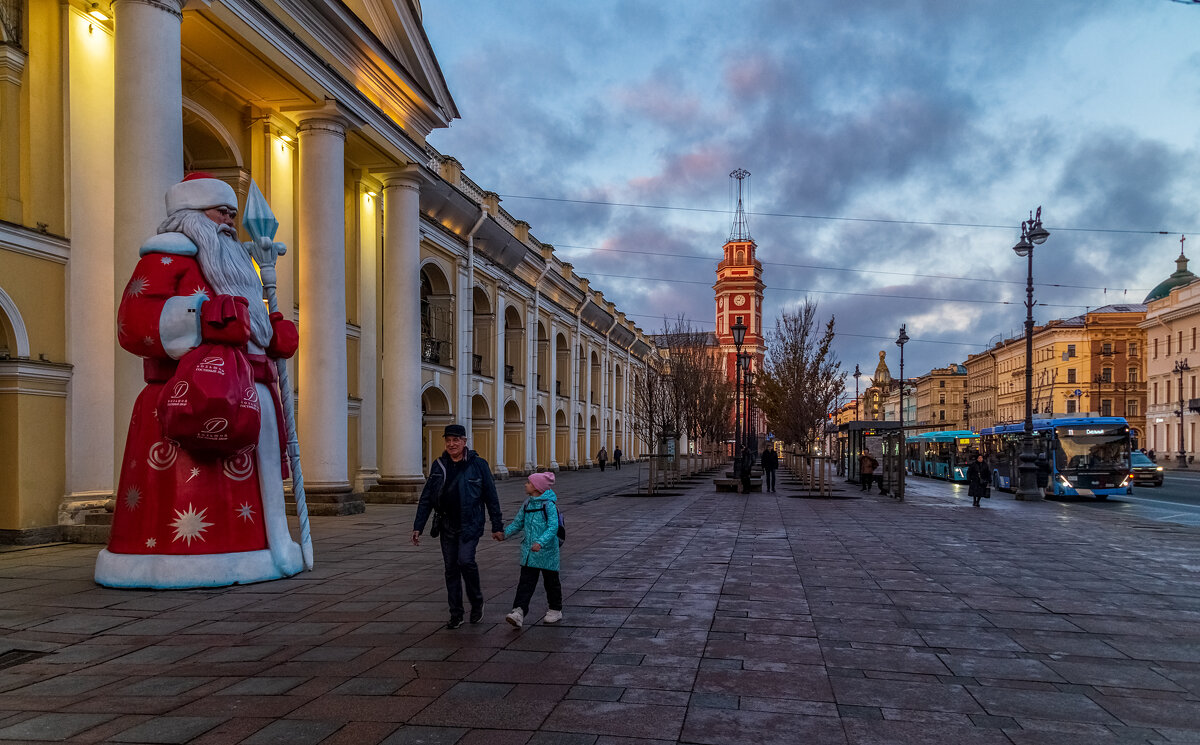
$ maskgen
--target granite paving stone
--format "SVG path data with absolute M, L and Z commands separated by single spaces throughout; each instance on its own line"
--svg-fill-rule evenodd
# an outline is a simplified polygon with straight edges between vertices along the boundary
M 226 720 L 221 718 L 205 717 L 191 717 L 159 716 L 109 737 L 112 742 L 133 743 L 189 743 Z

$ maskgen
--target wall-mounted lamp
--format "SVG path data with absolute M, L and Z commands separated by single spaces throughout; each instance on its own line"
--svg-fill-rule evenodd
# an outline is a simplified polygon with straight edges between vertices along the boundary
M 110 16 L 102 10 L 99 3 L 94 2 L 90 4 L 87 14 L 89 17 L 97 21 L 106 22 L 110 20 Z
M 377 196 L 377 192 L 369 190 L 365 192 L 368 197 L 374 198 Z
M 285 143 L 289 143 L 293 141 L 293 137 L 287 134 L 280 130 L 279 134 L 279 138 Z

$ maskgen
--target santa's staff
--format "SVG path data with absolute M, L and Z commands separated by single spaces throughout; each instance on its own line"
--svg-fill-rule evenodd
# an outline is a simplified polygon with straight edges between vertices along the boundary
M 278 222 L 257 185 L 252 180 L 248 194 L 243 225 L 254 240 L 244 244 L 252 257 L 259 267 L 270 313 L 278 312 L 276 262 L 278 257 L 286 253 L 286 245 L 272 241 L 278 228 Z M 310 571 L 313 567 L 313 552 L 309 520 L 304 490 L 295 420 L 295 404 L 285 359 L 276 359 L 286 430 L 288 455 L 293 483 L 293 490 L 301 533 L 300 545 L 305 566 Z

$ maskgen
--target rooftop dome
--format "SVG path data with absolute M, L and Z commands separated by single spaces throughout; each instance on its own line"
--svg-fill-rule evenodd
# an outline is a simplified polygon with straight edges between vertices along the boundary
M 1166 279 L 1153 288 L 1143 301 L 1145 303 L 1167 297 L 1174 288 L 1186 285 L 1197 279 L 1196 275 L 1187 269 L 1188 259 L 1182 252 L 1176 260 L 1177 270 Z

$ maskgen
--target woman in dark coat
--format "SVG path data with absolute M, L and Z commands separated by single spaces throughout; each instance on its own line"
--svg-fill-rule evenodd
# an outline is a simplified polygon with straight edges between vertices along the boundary
M 972 498 L 974 507 L 979 507 L 981 498 L 985 497 L 990 484 L 990 470 L 985 462 L 982 453 L 977 453 L 975 460 L 969 465 L 967 473 L 968 481 L 968 493 Z

